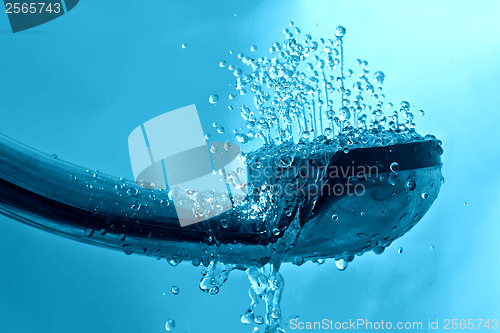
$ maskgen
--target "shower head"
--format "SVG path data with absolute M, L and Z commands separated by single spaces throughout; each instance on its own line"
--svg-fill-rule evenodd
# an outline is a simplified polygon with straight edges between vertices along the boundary
M 307 161 L 310 165 L 323 166 L 322 189 L 362 185 L 363 193 L 342 193 L 322 191 L 298 203 L 291 212 L 281 211 L 271 225 L 262 220 L 246 218 L 242 213 L 234 210 L 194 225 L 181 228 L 167 191 L 141 189 L 134 183 L 88 170 L 35 151 L 4 136 L 0 136 L 0 213 L 13 219 L 55 234 L 90 244 L 122 250 L 127 254 L 137 253 L 178 262 L 185 260 L 207 264 L 215 253 L 224 263 L 252 264 L 269 262 L 274 252 L 281 252 L 285 261 L 294 261 L 298 256 L 304 260 L 316 258 L 343 258 L 349 262 L 356 255 L 372 249 L 379 253 L 394 240 L 410 230 L 425 214 L 438 194 L 441 184 L 441 145 L 436 139 L 423 139 L 386 146 L 359 148 L 333 153 L 315 161 L 313 156 Z M 371 168 L 369 173 L 354 175 L 334 175 L 329 170 L 358 167 Z M 251 182 L 261 181 L 249 170 Z M 279 171 L 284 175 L 286 167 Z M 301 163 L 297 157 L 294 163 Z

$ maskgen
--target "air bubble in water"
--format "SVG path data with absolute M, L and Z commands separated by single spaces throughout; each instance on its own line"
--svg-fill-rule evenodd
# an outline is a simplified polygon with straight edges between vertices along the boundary
M 337 214 L 333 214 L 331 218 L 332 218 L 333 221 L 337 221 L 339 218 Z
M 396 162 L 392 162 L 390 165 L 390 170 L 394 172 L 399 171 L 399 164 Z
M 174 286 L 171 287 L 171 293 L 174 295 L 178 295 L 180 291 L 179 287 L 178 287 L 174 285 Z
M 186 49 L 187 48 L 187 44 L 185 43 L 184 42 L 181 46 L 182 49 Z
M 250 48 L 250 51 L 253 52 L 257 51 L 257 46 L 256 45 L 252 45 Z
M 398 253 L 402 254 L 401 253 L 403 252 L 403 248 L 401 247 L 398 248 Z
M 424 192 L 425 193 L 422 193 L 421 197 L 422 195 L 422 199 L 424 199 L 424 200 L 428 198 L 430 196 L 428 194 Z

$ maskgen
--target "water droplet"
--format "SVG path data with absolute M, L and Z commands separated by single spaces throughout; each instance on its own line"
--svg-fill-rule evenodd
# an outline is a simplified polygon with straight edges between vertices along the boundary
M 434 250 L 435 248 L 435 246 L 431 245 L 430 248 L 430 250 Z
M 273 235 L 278 236 L 280 234 L 280 230 L 278 228 L 274 228 L 272 231 Z
M 218 97 L 219 99 L 218 95 L 214 94 L 211 94 L 209 97 L 209 102 L 212 104 L 216 104 L 218 101 Z
M 424 192 L 425 193 L 422 193 L 421 197 L 423 198 L 421 199 L 425 199 L 424 200 L 428 198 L 430 196 L 428 194 Z
M 335 260 L 335 264 L 338 270 L 343 271 L 347 268 L 348 264 L 348 262 L 347 261 L 343 259 L 338 259 L 340 260 Z
M 395 172 L 398 171 L 399 171 L 399 164 L 396 162 L 392 162 L 390 165 L 390 170 Z
M 463 204 L 464 206 L 467 205 L 467 202 L 464 202 Z
M 142 205 L 140 202 L 136 202 L 132 205 L 130 206 L 131 210 L 135 211 L 139 211 L 141 209 Z
M 225 133 L 225 131 L 224 127 L 220 126 L 216 126 L 218 127 L 216 129 L 219 134 L 221 134 Z
M 174 285 L 174 286 L 171 287 L 171 293 L 174 295 L 178 295 L 180 291 L 179 287 L 178 287 Z
M 139 192 L 137 188 L 133 187 L 128 189 L 127 189 L 126 193 L 128 193 L 126 194 L 132 197 L 137 196 Z
M 416 185 L 414 180 L 411 177 L 406 181 L 405 186 L 406 188 L 411 191 L 414 190 Z
M 338 25 L 335 31 L 335 33 L 336 37 L 341 38 L 343 38 L 344 37 L 346 33 L 346 29 L 342 26 Z
M 388 177 L 388 182 L 392 185 L 396 185 L 399 180 L 399 175 L 395 172 L 391 172 Z
M 425 114 L 424 110 L 420 110 L 419 113 L 420 116 L 424 116 Z
M 222 68 L 224 68 L 227 64 L 228 63 L 224 60 L 223 60 L 219 62 L 219 66 Z
M 374 81 L 377 83 L 381 84 L 383 83 L 385 78 L 385 74 L 381 71 L 378 71 L 374 73 Z
M 292 156 L 287 155 L 283 155 L 280 160 L 280 165 L 285 168 L 290 167 L 292 164 L 294 160 L 294 157 Z
M 436 148 L 439 155 L 442 155 L 444 151 L 441 145 L 439 143 Z
M 166 322 L 165 327 L 166 331 L 170 332 L 174 331 L 174 330 L 176 326 L 175 321 L 172 319 L 168 319 Z
M 303 265 L 305 261 L 304 262 L 304 258 L 300 256 L 296 256 L 293 260 L 293 262 L 292 263 L 297 266 L 299 266 Z
M 90 228 L 86 228 L 84 231 L 84 235 L 88 237 L 94 236 L 93 235 L 94 233 L 94 229 Z
M 401 253 L 403 252 L 403 248 L 401 247 L 398 248 L 398 253 L 402 254 Z
M 385 247 L 381 246 L 378 246 L 374 248 L 373 251 L 374 253 L 380 255 L 378 254 L 382 254 L 385 250 Z
M 211 295 L 215 295 L 219 293 L 219 288 L 218 286 L 214 286 L 209 289 L 209 294 Z
M 52 158 L 57 159 L 58 157 L 55 153 L 54 155 L 53 153 Z
M 240 320 L 242 324 L 251 324 L 252 322 L 253 314 L 254 313 L 249 310 L 248 312 L 242 315 L 241 314 Z
M 229 224 L 229 221 L 225 219 L 221 219 L 220 222 L 222 227 L 224 228 L 228 228 Z
M 251 51 L 252 52 L 258 51 L 257 50 L 257 46 L 256 45 L 252 45 L 250 49 Z
M 125 246 L 124 244 L 122 248 L 123 250 L 126 255 L 130 255 L 134 253 L 135 250 L 134 249 L 131 245 L 126 244 Z
M 187 47 L 187 45 L 188 44 L 185 43 L 181 44 L 181 48 L 184 49 L 188 48 Z
M 333 221 L 337 221 L 339 218 L 337 214 L 333 214 L 331 218 L 332 218 Z

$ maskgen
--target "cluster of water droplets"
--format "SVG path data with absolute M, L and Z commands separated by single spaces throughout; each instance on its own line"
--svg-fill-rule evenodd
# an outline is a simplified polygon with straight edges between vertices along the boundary
M 229 64 L 224 60 L 219 63 L 220 67 L 230 70 L 236 78 L 235 93 L 229 93 L 230 109 L 239 108 L 241 115 L 246 123 L 244 127 L 235 130 L 235 137 L 238 142 L 245 143 L 259 137 L 267 144 L 275 144 L 333 140 L 343 136 L 349 136 L 354 142 L 373 133 L 390 132 L 394 134 L 413 132 L 415 125 L 409 102 L 403 101 L 399 109 L 387 101 L 382 86 L 386 76 L 381 70 L 371 74 L 366 60 L 357 59 L 357 69 L 344 69 L 343 43 L 346 29 L 340 25 L 336 28 L 333 38 L 314 38 L 309 34 L 302 34 L 301 30 L 290 21 L 290 27 L 283 30 L 286 39 L 281 42 L 274 42 L 270 48 L 270 56 L 238 53 L 237 57 L 241 67 L 235 64 Z M 219 100 L 218 95 L 212 94 L 209 98 L 209 103 L 216 104 Z M 253 100 L 253 104 L 248 104 L 249 97 Z M 252 53 L 256 51 L 257 47 L 251 47 Z

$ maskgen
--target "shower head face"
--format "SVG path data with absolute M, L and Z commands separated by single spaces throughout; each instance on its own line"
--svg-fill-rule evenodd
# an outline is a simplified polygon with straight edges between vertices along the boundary
M 334 188 L 336 184 L 356 183 L 364 185 L 364 193 L 360 195 L 339 194 L 325 191 L 313 196 L 292 195 L 293 201 L 287 206 L 286 196 L 276 195 L 268 191 L 268 184 L 262 188 L 255 177 L 248 176 L 275 205 L 264 205 L 258 209 L 252 205 L 242 209 L 256 194 L 251 192 L 246 200 L 233 210 L 195 225 L 181 227 L 165 192 L 141 189 L 133 183 L 87 170 L 39 153 L 5 138 L 0 138 L 0 150 L 3 157 L 0 161 L 0 212 L 16 220 L 59 235 L 95 245 L 122 250 L 127 254 L 138 253 L 175 261 L 187 260 L 207 264 L 216 252 L 222 262 L 243 264 L 268 263 L 274 254 L 280 253 L 286 262 L 296 258 L 351 257 L 369 250 L 379 251 L 413 227 L 429 208 L 438 194 L 441 183 L 441 147 L 437 140 L 420 140 L 381 147 L 357 148 L 348 152 L 334 151 L 328 154 L 310 155 L 307 160 L 294 159 L 298 162 L 329 168 L 343 166 L 377 166 L 377 177 L 334 177 L 328 172 L 321 178 L 300 178 L 298 182 L 308 189 L 320 184 L 325 188 Z M 287 177 L 273 180 L 277 183 L 291 183 Z M 391 171 L 392 162 L 398 162 L 398 171 Z M 278 170 L 280 174 L 289 175 L 283 170 Z
M 271 240 L 275 244 L 274 249 L 287 251 L 285 261 L 300 262 L 307 259 L 330 258 L 349 260 L 369 250 L 380 253 L 396 239 L 408 232 L 426 213 L 438 195 L 442 183 L 441 166 L 441 156 L 443 152 L 440 141 L 433 139 L 399 143 L 387 146 L 366 147 L 337 151 L 332 154 L 325 154 L 321 151 L 304 159 L 295 159 L 291 165 L 276 173 L 280 175 L 295 175 L 274 181 L 286 188 L 291 184 L 299 184 L 300 189 L 292 193 L 296 210 L 287 218 L 283 211 L 277 211 L 282 217 L 275 220 L 281 232 Z M 284 190 L 278 206 L 287 207 L 289 198 Z
M 309 219 L 302 228 L 295 245 L 287 254 L 292 261 L 294 257 L 311 258 L 329 258 L 342 259 L 349 261 L 355 256 L 371 250 L 379 254 L 396 239 L 402 236 L 412 228 L 427 212 L 438 195 L 442 179 L 440 166 L 398 171 L 398 180 L 393 185 L 383 174 L 380 178 L 364 181 L 363 195 L 328 196 L 319 198 L 313 210 Z

